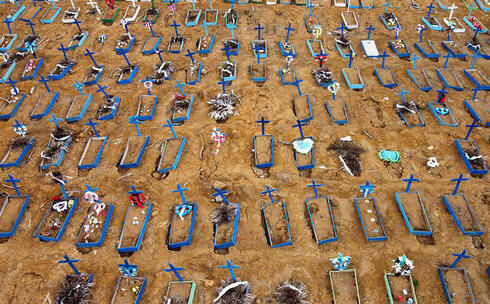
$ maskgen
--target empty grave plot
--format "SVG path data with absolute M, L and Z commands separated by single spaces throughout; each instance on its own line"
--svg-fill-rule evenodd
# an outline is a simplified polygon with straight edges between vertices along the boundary
M 468 69 L 464 71 L 469 74 L 474 80 L 482 86 L 490 86 L 490 80 L 486 77 L 483 74 L 479 69 Z
M 102 148 L 107 138 L 105 137 L 92 137 L 88 139 L 88 140 L 84 150 L 80 159 L 79 166 L 90 165 L 96 163 L 97 159 Z
M 193 284 L 192 282 L 170 282 L 168 289 L 166 300 L 172 299 L 173 300 L 169 303 L 174 303 L 173 299 L 178 299 L 181 301 L 176 301 L 175 303 L 188 303 Z
M 29 137 L 22 137 L 18 138 L 15 138 L 11 140 L 3 157 L 0 162 L 0 165 L 7 164 L 11 164 L 15 163 L 24 152 L 25 148 L 30 144 L 33 144 L 34 142 L 33 138 Z
M 272 153 L 271 148 L 273 143 L 272 140 L 272 136 L 270 135 L 261 135 L 255 137 L 255 148 L 256 160 L 256 164 L 263 164 L 270 163 L 272 159 Z
M 148 140 L 148 136 L 129 136 L 128 139 L 125 150 L 123 156 L 121 160 L 121 165 L 128 164 L 134 164 L 138 162 L 138 159 L 142 151 Z
M 264 215 L 266 218 L 266 223 L 270 236 L 271 246 L 274 246 L 285 243 L 289 241 L 289 229 L 286 217 L 283 201 L 273 203 L 264 206 Z
M 38 98 L 31 114 L 31 116 L 35 117 L 38 116 L 45 114 L 46 110 L 47 112 L 51 104 L 54 98 L 56 98 L 57 92 L 43 92 Z
M 462 87 L 462 86 L 454 70 L 452 69 L 438 69 L 437 71 L 440 73 L 450 87 Z
M 173 212 L 172 216 L 172 220 L 170 228 L 169 243 L 174 244 L 188 241 L 189 235 L 190 230 L 192 225 L 192 220 L 194 215 L 195 210 L 193 210 L 187 215 L 180 218 L 175 212 L 175 206 L 172 210 Z M 192 209 L 196 208 L 196 204 L 192 204 Z
M 143 228 L 150 208 L 150 204 L 145 204 L 142 209 L 137 206 L 133 205 L 128 207 L 128 209 L 120 239 L 118 248 L 136 247 L 141 234 Z
M 327 196 L 318 198 L 308 199 L 308 205 L 315 231 L 315 235 L 318 241 L 324 240 L 331 239 L 335 237 L 334 223 L 333 223 L 331 215 Z
M 265 65 L 261 63 L 262 64 L 253 64 L 252 67 L 252 74 L 254 78 L 265 78 L 266 76 L 266 67 Z
M 158 168 L 159 170 L 164 169 L 171 168 L 173 167 L 181 147 L 184 138 L 170 138 L 165 140 L 165 144 L 162 153 Z
M 489 109 L 484 101 L 478 99 L 474 100 L 476 101 L 468 100 L 466 102 L 473 110 L 479 118 L 483 124 L 488 124 L 490 121 L 490 109 Z
M 360 73 L 358 68 L 345 68 L 343 70 L 351 85 L 359 85 L 363 84 Z
M 464 269 L 460 268 L 452 269 L 444 268 L 439 270 L 443 272 L 444 278 L 452 303 L 457 304 L 476 304 L 473 298 L 471 290 L 468 284 L 467 278 Z
M 337 99 L 335 100 L 329 100 L 328 102 L 328 106 L 331 114 L 333 118 L 333 120 L 339 121 L 343 121 L 347 120 L 347 117 L 346 112 L 344 107 L 345 105 L 343 99 Z
M 205 23 L 212 24 L 216 21 L 218 11 L 216 10 L 206 10 L 205 13 Z
M 388 68 L 380 68 L 376 70 L 380 78 L 384 84 L 391 84 L 396 83 L 392 70 Z
M 294 98 L 293 103 L 294 108 L 294 112 L 298 119 L 301 120 L 311 119 L 310 105 L 308 95 L 301 95 L 303 96 L 298 96 Z
M 1 200 L 2 203 L 0 211 L 0 233 L 10 232 L 12 229 L 18 217 L 27 198 L 27 196 L 8 196 Z
M 429 223 L 427 222 L 425 213 L 422 206 L 422 201 L 420 200 L 417 192 L 401 192 L 396 194 L 407 216 L 411 226 L 412 230 L 417 231 L 429 231 L 430 229 Z
M 319 40 L 310 40 L 310 42 L 311 50 L 312 50 L 314 54 L 320 54 L 323 50 L 323 46 L 321 41 Z
M 474 231 L 482 229 L 478 226 L 477 221 L 470 209 L 464 196 L 460 194 L 455 195 L 446 195 L 445 198 L 450 205 L 452 209 L 457 217 L 462 227 L 466 231 Z
M 332 271 L 330 272 L 332 288 L 334 293 L 335 303 L 344 304 L 358 304 L 358 293 L 356 275 L 353 270 L 345 270 L 343 271 Z
M 159 41 L 160 43 L 161 37 L 159 36 L 155 36 L 153 37 L 149 37 L 146 42 L 144 46 L 143 52 L 145 53 L 152 50 L 156 49 L 156 46 L 157 48 Z
M 88 103 L 90 98 L 91 100 L 91 95 L 78 95 L 73 98 L 73 99 L 69 109 L 66 115 L 67 120 L 68 119 L 74 119 L 83 115 L 87 108 L 87 101 Z
M 423 88 L 431 87 L 431 84 L 427 76 L 427 75 L 423 69 L 418 68 L 416 69 L 409 69 L 410 73 L 420 87 Z

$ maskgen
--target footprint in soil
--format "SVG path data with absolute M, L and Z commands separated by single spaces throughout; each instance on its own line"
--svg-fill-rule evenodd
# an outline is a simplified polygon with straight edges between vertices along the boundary
M 485 248 L 484 243 L 480 236 L 473 236 L 472 238 L 472 242 L 475 248 L 479 249 L 483 249 Z
M 386 163 L 385 166 L 388 173 L 392 176 L 396 178 L 401 178 L 403 175 L 403 168 L 401 164 L 399 163 Z
M 25 273 L 19 281 L 16 282 L 15 287 L 12 298 L 11 297 L 10 303 L 39 303 L 38 299 L 34 298 L 42 294 L 41 290 L 45 284 L 43 284 L 44 280 L 43 277 L 35 273 Z
M 363 99 L 361 102 L 361 108 L 363 109 L 366 116 L 365 116 L 370 122 L 372 126 L 378 128 L 382 128 L 386 127 L 386 124 L 383 119 L 383 114 L 380 108 L 379 103 L 379 102 L 372 98 L 367 98 L 369 99 Z
M 431 236 L 426 236 L 416 235 L 416 238 L 419 243 L 423 245 L 435 245 L 435 242 L 433 237 Z

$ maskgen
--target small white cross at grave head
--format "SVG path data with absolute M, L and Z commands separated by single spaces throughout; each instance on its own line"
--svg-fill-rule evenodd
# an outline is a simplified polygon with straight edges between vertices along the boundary
M 452 19 L 453 14 L 454 10 L 458 8 L 458 6 L 457 8 L 453 2 L 452 6 L 449 7 L 450 11 L 449 20 Z

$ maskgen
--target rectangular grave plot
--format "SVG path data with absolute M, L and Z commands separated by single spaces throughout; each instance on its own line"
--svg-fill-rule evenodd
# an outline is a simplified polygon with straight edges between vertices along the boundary
M 154 53 L 154 49 L 155 51 L 158 47 L 161 41 L 161 36 L 157 36 L 153 37 L 149 37 L 146 41 L 143 48 L 143 54 L 149 54 Z
M 201 11 L 199 10 L 188 10 L 187 13 L 185 21 L 186 26 L 192 26 L 197 25 L 198 22 L 201 14 Z
M 380 55 L 375 42 L 374 40 L 363 40 L 362 39 L 361 44 L 365 53 L 367 57 L 376 58 Z
M 436 72 L 441 80 L 445 85 L 446 87 L 451 88 L 457 91 L 462 91 L 464 88 L 457 75 L 454 69 L 436 69 Z
M 453 218 L 461 232 L 465 235 L 482 235 L 483 231 L 482 227 L 479 222 L 464 194 L 457 194 L 453 195 L 444 195 L 443 199 L 446 206 Z
M 4 65 L 0 65 L 0 83 L 5 82 L 7 82 L 12 72 L 16 65 L 16 62 L 14 61 L 10 61 L 12 62 L 7 63 Z
M 38 6 L 31 6 L 29 5 L 24 11 L 20 18 L 20 20 L 24 21 L 28 21 L 33 20 L 39 12 L 40 11 L 42 10 L 42 7 Z
M 62 17 L 62 22 L 65 23 L 72 23 L 78 16 L 80 11 L 80 7 L 70 7 L 66 9 Z
M 337 234 L 333 214 L 331 208 L 330 201 L 328 197 L 320 197 L 316 198 L 306 199 L 307 208 L 315 239 L 318 244 L 322 244 L 338 240 L 337 239 Z
M 174 281 L 169 283 L 164 301 L 167 301 L 172 298 L 178 298 L 182 299 L 182 303 L 189 304 L 193 303 L 196 287 L 196 283 L 193 281 Z
M 350 270 L 336 271 L 329 271 L 329 274 L 332 291 L 333 298 L 333 302 L 341 304 L 345 303 L 354 304 L 360 304 L 359 294 L 358 287 L 356 269 L 348 269 Z
M 313 57 L 315 57 L 322 52 L 324 53 L 323 43 L 319 40 L 307 40 L 310 51 Z
M 199 54 L 206 54 L 210 52 L 214 44 L 215 36 L 201 36 L 198 42 L 197 49 Z
M 416 112 L 411 113 L 413 112 L 406 110 L 405 111 L 399 110 L 399 114 L 404 123 L 409 127 L 424 126 L 425 126 L 425 123 L 416 106 L 414 107 L 410 107 L 411 110 Z
M 106 22 L 110 23 L 115 21 L 120 10 L 120 8 L 116 7 L 115 7 L 112 9 L 109 7 L 108 6 L 104 13 L 102 18 L 100 19 L 102 22 Z
M 69 221 L 75 210 L 78 202 L 78 198 L 68 198 L 66 199 L 56 200 L 52 202 L 45 214 L 34 235 L 35 238 L 38 238 L 42 241 L 53 241 L 58 242 L 62 236 L 69 222 Z M 67 202 L 67 208 L 63 210 L 59 211 L 54 208 L 64 202 Z
M 156 95 L 141 95 L 139 99 L 139 101 L 137 111 L 135 115 L 138 120 L 149 120 L 153 119 L 153 118 L 158 100 L 158 96 Z
M 100 161 L 101 156 L 106 143 L 107 143 L 108 137 L 90 137 L 88 140 L 78 164 L 78 169 L 89 169 L 97 167 L 97 166 Z
M 29 199 L 29 195 L 23 195 L 19 196 L 6 196 L 0 209 L 0 237 L 12 237 L 15 233 L 27 207 Z
M 456 268 L 440 267 L 438 271 L 440 278 L 444 291 L 446 298 L 449 304 L 476 304 L 476 302 L 471 285 L 469 279 L 468 274 L 464 268 Z
M 160 158 L 159 163 L 157 170 L 160 173 L 164 173 L 170 170 L 174 170 L 177 168 L 180 158 L 182 152 L 184 148 L 186 140 L 183 136 L 178 138 L 167 138 L 165 141 Z
M 442 26 L 438 19 L 436 17 L 432 16 L 428 17 L 424 16 L 422 19 L 429 27 L 430 28 L 434 30 L 442 30 Z
M 489 127 L 490 127 L 490 110 L 489 108 L 484 101 L 479 99 L 474 99 L 476 100 L 465 100 L 464 104 L 468 109 L 473 117 L 475 119 L 483 123 L 484 126 Z
M 1 38 L 0 39 L 0 49 L 3 53 L 3 51 L 7 51 L 10 48 L 17 37 L 17 34 L 2 34 Z
M 138 304 L 140 301 L 145 289 L 147 280 L 143 277 L 139 277 L 119 276 L 115 291 L 111 300 L 111 304 L 119 304 L 123 303 L 132 304 Z M 137 292 L 133 292 L 133 287 L 140 291 Z
M 156 24 L 155 23 L 160 13 L 160 10 L 157 8 L 150 8 L 145 11 L 144 20 L 148 19 L 152 24 Z
M 235 216 L 233 221 L 228 223 L 223 224 L 214 226 L 214 238 L 213 243 L 215 249 L 221 249 L 230 247 L 235 245 L 237 232 L 239 221 L 240 210 L 240 206 L 237 202 L 235 207 L 237 207 Z
M 272 166 L 273 162 L 273 135 L 255 135 L 254 138 L 254 149 L 255 163 L 257 168 L 261 168 L 268 167 Z
M 417 41 L 416 46 L 426 57 L 431 58 L 436 58 L 440 55 L 439 54 L 431 41 L 421 41 L 423 42 L 418 42 Z
M 478 85 L 482 87 L 482 89 L 486 90 L 490 90 L 490 80 L 478 69 L 466 69 L 465 68 L 464 73 L 475 85 Z
M 454 56 L 457 58 L 463 58 L 466 56 L 464 50 L 454 41 L 443 41 L 441 42 L 444 48 L 450 52 Z
M 144 204 L 142 209 L 135 205 L 130 205 L 127 210 L 117 248 L 118 252 L 133 252 L 139 250 L 141 245 L 151 213 L 153 207 L 152 204 Z
M 358 21 L 354 11 L 346 11 L 341 13 L 342 20 L 343 20 L 345 24 L 349 29 L 353 29 L 358 27 Z
M 61 10 L 59 7 L 55 9 L 53 8 L 48 8 L 41 18 L 41 22 L 44 23 L 52 23 L 54 20 L 58 15 Z
M 423 68 L 419 68 L 417 69 L 408 69 L 407 72 L 412 81 L 423 91 L 428 91 L 432 89 L 432 85 Z
M 309 153 L 305 154 L 300 153 L 295 150 L 294 151 L 294 155 L 296 163 L 298 170 L 312 169 L 314 166 L 314 159 L 315 161 L 314 152 L 314 146 L 313 146 Z M 292 141 L 301 140 L 303 139 L 301 139 L 296 139 Z M 311 137 L 305 137 L 307 138 L 314 139 Z
M 192 207 L 192 211 L 181 219 L 175 212 L 176 205 L 172 208 L 172 212 L 170 228 L 169 237 L 169 244 L 168 244 L 170 248 L 179 248 L 183 246 L 189 246 L 191 243 L 192 237 L 195 221 L 197 205 L 196 203 L 189 203 Z
M 337 124 L 342 125 L 348 123 L 348 115 L 346 110 L 345 103 L 343 98 L 339 98 L 335 100 L 327 100 L 326 105 L 328 111 L 333 122 Z
M 202 63 L 200 62 L 196 62 L 194 63 L 189 63 L 189 64 L 186 69 L 186 83 L 192 85 L 196 84 L 196 83 L 200 82 L 201 78 L 202 68 Z
M 65 140 L 55 140 L 54 138 L 50 138 L 47 146 L 43 153 L 45 157 L 42 157 L 41 165 L 41 169 L 44 170 L 52 166 L 60 166 L 68 147 L 72 140 L 72 136 Z
M 98 67 L 94 66 L 89 68 L 86 73 L 83 80 L 84 85 L 89 86 L 87 85 L 92 85 L 97 83 L 104 69 L 104 65 L 99 65 Z
M 295 81 L 295 77 L 296 75 L 294 69 L 291 69 L 291 68 L 284 72 L 283 70 L 279 71 L 281 72 L 281 76 L 283 84 L 283 85 L 288 84 L 290 84 L 294 82 Z
M 205 18 L 204 22 L 207 24 L 214 25 L 216 25 L 218 16 L 218 10 L 206 10 L 205 13 Z
M 397 82 L 394 74 L 391 68 L 375 68 L 375 73 L 377 76 L 382 85 L 389 88 L 397 86 Z
M 355 68 L 346 68 L 342 69 L 342 72 L 350 88 L 355 89 L 361 89 L 364 87 L 364 83 L 358 67 L 353 67 Z
M 479 157 L 483 155 L 482 154 L 475 140 L 456 140 L 455 143 L 458 151 L 465 163 L 467 167 L 471 174 L 487 174 L 488 170 L 484 157 Z
M 374 198 L 370 197 L 364 198 L 355 198 L 356 209 L 358 213 L 365 236 L 368 241 L 383 241 L 387 239 L 386 231 L 385 230 Z
M 126 145 L 123 155 L 120 162 L 120 168 L 132 168 L 138 166 L 143 156 L 146 147 L 149 141 L 149 136 L 129 136 Z
M 181 122 L 189 119 L 194 99 L 194 95 L 187 95 L 185 100 L 189 100 L 189 103 L 187 109 L 179 107 L 180 108 L 175 108 L 172 114 L 172 122 Z
M 285 246 L 292 245 L 292 242 L 289 224 L 286 206 L 284 201 L 279 201 L 262 205 L 262 210 L 265 222 L 267 233 L 269 243 L 272 248 Z
M 418 303 L 416 297 L 415 289 L 413 285 L 412 276 L 410 275 L 404 275 L 396 276 L 390 273 L 384 274 L 385 285 L 386 283 L 387 292 L 390 304 L 399 303 L 397 302 L 404 303 L 408 303 L 408 299 L 412 299 L 413 303 L 416 304 Z M 397 299 L 397 295 L 402 297 L 401 301 Z
M 0 109 L 0 120 L 8 119 L 14 116 L 24 101 L 26 97 L 26 94 L 19 94 L 17 95 L 8 97 L 9 101 L 6 100 L 1 104 Z
M 318 17 L 315 15 L 308 15 L 304 18 L 305 20 L 307 32 L 311 33 L 315 27 L 315 25 L 320 25 Z
M 432 229 L 429 221 L 427 215 L 426 211 L 421 198 L 419 192 L 396 192 L 395 197 L 398 205 L 410 232 L 410 233 L 418 235 L 423 235 L 427 236 L 432 235 Z
M 32 58 L 28 60 L 21 76 L 22 80 L 29 80 L 33 79 L 39 70 L 43 63 L 43 58 Z
M 266 80 L 266 65 L 265 63 L 261 63 L 259 64 L 251 64 L 251 76 L 253 81 L 258 82 L 265 82 Z
M 313 116 L 311 108 L 310 100 L 308 95 L 301 95 L 303 96 L 298 96 L 294 98 L 293 103 L 293 109 L 294 113 L 299 120 L 306 121 L 313 119 Z
M 78 95 L 73 98 L 72 102 L 68 111 L 66 115 L 66 119 L 69 123 L 77 121 L 81 119 L 82 119 L 90 104 L 92 99 L 92 95 L 91 94 L 85 95 Z
M 445 103 L 429 102 L 429 108 L 433 114 L 442 126 L 449 126 L 456 127 L 459 125 L 458 124 L 447 104 Z M 448 110 L 447 114 L 443 115 L 438 112 L 437 109 L 446 109 Z
M 32 147 L 35 143 L 35 139 L 31 137 L 26 138 L 16 138 L 12 139 L 10 143 L 6 153 L 2 159 L 0 163 L 0 168 L 15 167 L 19 165 Z
M 91 205 L 87 210 L 87 214 L 83 222 L 76 240 L 76 247 L 100 247 L 104 239 L 111 219 L 114 207 L 112 204 L 106 204 L 105 208 L 98 215 L 94 209 L 95 205 Z
M 124 18 L 129 21 L 134 21 L 139 13 L 140 9 L 140 6 L 138 5 L 134 6 L 132 5 L 127 6 L 123 19 Z

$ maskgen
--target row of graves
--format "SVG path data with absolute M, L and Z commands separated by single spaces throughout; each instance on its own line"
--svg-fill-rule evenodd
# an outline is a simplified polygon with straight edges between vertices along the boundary
M 10 10 L 4 21 L 9 31 L 0 37 L 1 66 L 0 80 L 10 91 L 0 111 L 0 119 L 14 119 L 14 131 L 20 136 L 11 140 L 8 150 L 1 159 L 0 168 L 14 168 L 23 165 L 36 141 L 33 136 L 28 136 L 27 127 L 16 114 L 28 96 L 15 86 L 19 81 L 38 80 L 46 90 L 36 101 L 30 116 L 31 121 L 48 118 L 55 126 L 41 155 L 41 170 L 59 168 L 73 140 L 73 132 L 60 122 L 73 123 L 85 120 L 95 135 L 87 140 L 78 164 L 78 170 L 96 169 L 101 159 L 109 137 L 98 134 L 96 125 L 117 116 L 120 99 L 114 92 L 118 89 L 102 86 L 99 82 L 104 72 L 104 65 L 97 62 L 92 51 L 86 48 L 84 53 L 92 62 L 83 78 L 73 85 L 80 94 L 73 97 L 65 119 L 60 119 L 50 112 L 60 98 L 60 92 L 51 90 L 50 83 L 64 78 L 76 63 L 67 53 L 74 49 L 82 47 L 90 32 L 81 27 L 81 9 L 72 1 L 65 11 L 53 0 L 40 5 L 34 0 L 32 5 L 19 1 L 2 4 Z M 395 74 L 385 63 L 388 57 L 413 60 L 413 67 L 405 72 L 421 91 L 428 92 L 434 88 L 424 69 L 416 66 L 417 53 L 435 61 L 442 56 L 445 65 L 435 70 L 443 85 L 427 105 L 435 119 L 443 126 L 458 127 L 458 123 L 450 108 L 449 90 L 461 91 L 465 89 L 453 68 L 449 68 L 449 59 L 466 60 L 466 51 L 471 51 L 472 64 L 463 74 L 474 84 L 473 95 L 463 102 L 474 119 L 465 138 L 455 140 L 455 145 L 471 176 L 482 176 L 488 172 L 486 162 L 475 140 L 469 138 L 474 127 L 490 126 L 490 112 L 484 100 L 477 98 L 478 92 L 490 90 L 490 80 L 476 65 L 489 59 L 486 47 L 479 37 L 487 32 L 485 25 L 471 13 L 478 7 L 472 3 L 467 5 L 469 13 L 461 22 L 453 14 L 457 6 L 445 6 L 442 0 L 436 2 L 447 14 L 442 23 L 432 14 L 433 2 L 417 28 L 421 38 L 411 46 L 401 37 L 401 22 L 395 14 L 396 4 L 387 1 L 380 17 L 381 24 L 394 33 L 394 39 L 389 42 L 393 55 L 380 51 L 371 36 L 376 28 L 371 25 L 367 28 L 367 39 L 361 41 L 362 50 L 357 51 L 349 39 L 349 33 L 359 28 L 357 14 L 352 9 L 372 9 L 379 6 L 367 1 L 334 0 L 333 6 L 346 7 L 335 40 L 336 51 L 350 63 L 341 72 L 351 90 L 362 90 L 365 85 L 359 68 L 352 65 L 354 60 L 362 51 L 367 58 L 381 61 L 381 66 L 373 71 L 382 87 L 395 88 L 398 84 Z M 153 3 L 144 11 L 133 0 L 120 20 L 126 32 L 119 36 L 114 52 L 128 64 L 119 69 L 118 86 L 133 83 L 139 71 L 139 66 L 130 62 L 128 55 L 137 40 L 128 27 L 142 16 L 142 22 L 152 34 L 145 40 L 143 55 L 156 54 L 158 58 L 151 75 L 141 80 L 148 93 L 139 97 L 137 112 L 127 120 L 136 127 L 136 135 L 128 137 L 118 165 L 122 170 L 139 167 L 151 136 L 141 134 L 138 124 L 153 120 L 158 99 L 151 91 L 152 86 L 171 81 L 171 74 L 176 71 L 171 61 L 164 61 L 160 47 L 164 39 L 152 30 L 161 12 Z M 173 128 L 190 119 L 195 96 L 184 91 L 185 85 L 199 85 L 204 65 L 193 56 L 210 54 L 216 41 L 215 36 L 208 33 L 208 26 L 218 26 L 219 11 L 211 7 L 203 12 L 192 2 L 192 9 L 186 13 L 185 27 L 202 26 L 204 31 L 196 46 L 196 52 L 184 51 L 185 37 L 179 35 L 179 24 L 174 20 L 172 24 L 176 35 L 169 38 L 166 54 L 184 54 L 189 58 L 185 82 L 173 81 L 180 92 L 174 95 L 172 113 L 165 125 L 173 135 L 165 139 L 158 162 L 158 172 L 164 174 L 177 169 L 187 138 L 178 136 Z M 296 30 L 289 24 L 285 29 L 285 40 L 278 43 L 287 66 L 279 71 L 282 85 L 294 85 L 299 92 L 292 103 L 299 135 L 291 144 L 298 170 L 312 170 L 315 166 L 314 138 L 304 134 L 303 130 L 314 117 L 309 95 L 302 93 L 298 76 L 291 64 L 297 55 L 290 35 Z M 306 30 L 313 36 L 305 42 L 311 55 L 320 65 L 312 70 L 316 83 L 333 94 L 324 104 L 334 124 L 349 125 L 348 109 L 343 98 L 336 97 L 340 86 L 326 64 L 328 56 L 321 37 L 323 33 L 319 17 L 312 13 L 320 8 L 311 1 L 295 1 L 295 5 L 305 5 L 309 11 L 304 18 Z M 224 13 L 225 25 L 231 32 L 231 39 L 225 40 L 222 50 L 226 58 L 219 66 L 221 92 L 209 101 L 209 115 L 218 122 L 224 122 L 235 115 L 235 107 L 242 101 L 233 93 L 227 93 L 226 89 L 236 78 L 239 65 L 240 39 L 235 37 L 234 31 L 238 26 L 240 12 L 239 5 L 249 2 L 232 0 L 229 9 Z M 118 253 L 127 254 L 140 250 L 153 208 L 141 191 L 132 186 L 129 193 L 130 204 L 127 209 L 117 246 Z M 113 204 L 101 202 L 95 189 L 87 185 L 83 198 L 91 204 L 77 236 L 76 245 L 81 251 L 103 246 L 114 209 Z M 78 205 L 78 198 L 68 195 L 63 176 L 53 176 L 61 189 L 62 195 L 54 198 L 34 232 L 34 237 L 44 242 L 58 242 L 62 237 Z M 75 24 L 78 30 L 67 45 L 59 44 L 63 57 L 46 77 L 40 74 L 45 59 L 35 56 L 40 37 L 35 32 L 35 20 L 42 24 L 56 23 L 59 15 L 62 23 Z M 276 190 L 267 187 L 262 193 L 271 199 L 260 207 L 265 233 L 270 248 L 287 247 L 293 244 L 286 200 L 276 200 L 271 193 Z M 237 243 L 240 203 L 230 203 L 224 190 L 217 188 L 214 195 L 222 202 L 210 215 L 214 226 L 213 245 L 214 250 L 225 250 Z M 320 245 L 337 241 L 337 231 L 329 197 L 317 194 L 319 185 L 313 180 L 314 197 L 306 199 L 305 205 L 314 241 Z M 168 238 L 169 250 L 191 245 L 197 214 L 197 202 L 188 202 L 184 194 L 185 189 L 178 184 L 173 192 L 179 194 L 182 202 L 172 207 Z M 410 174 L 406 190 L 394 193 L 396 201 L 409 233 L 422 236 L 431 236 L 433 232 L 420 193 L 411 190 L 411 183 L 418 180 Z M 353 200 L 367 242 L 381 242 L 388 238 L 373 192 L 374 186 L 367 181 L 360 187 L 361 195 Z M 469 257 L 464 250 L 450 266 L 438 268 L 438 272 L 448 303 L 476 303 L 468 274 L 464 268 L 455 267 L 460 259 Z M 389 303 L 418 303 L 411 274 L 413 263 L 404 255 L 394 260 L 394 272 L 384 275 Z M 483 234 L 483 229 L 464 193 L 458 193 L 460 183 L 468 179 L 461 174 L 455 181 L 455 190 L 442 198 L 462 235 L 479 236 Z M 334 269 L 329 274 L 334 303 L 360 303 L 356 269 L 347 269 L 351 259 L 340 254 L 332 260 Z M 20 181 L 8 175 L 16 194 L 6 196 L 0 210 L 0 237 L 6 240 L 14 236 L 28 206 L 30 195 L 22 195 L 16 184 Z M 136 266 L 125 260 L 119 267 L 120 274 L 111 303 L 139 303 L 144 293 L 147 279 L 138 275 Z M 57 296 L 57 303 L 82 303 L 89 298 L 94 276 L 80 273 L 70 258 L 66 256 L 60 263 L 68 263 L 75 273 L 67 275 Z M 249 282 L 237 279 L 233 270 L 240 267 L 228 262 L 219 267 L 230 270 L 230 277 L 216 291 L 215 303 L 254 303 Z M 182 269 L 169 264 L 168 272 L 173 272 L 178 280 L 170 282 L 164 298 L 166 304 L 193 303 L 196 292 L 196 282 L 184 280 L 179 273 Z M 266 170 L 274 165 L 274 135 L 265 133 L 265 126 L 269 121 L 261 116 L 261 133 L 253 137 L 255 167 Z M 268 41 L 261 35 L 262 25 L 257 23 L 257 38 L 250 43 L 257 62 L 249 66 L 251 80 L 259 86 L 267 81 Z M 338 153 L 340 166 L 351 175 L 360 175 L 359 148 L 346 138 L 335 142 L 331 149 Z M 281 303 L 308 303 L 307 286 L 291 279 L 277 287 L 275 297 Z M 396 106 L 397 112 L 407 127 L 423 127 L 425 123 L 415 103 L 405 99 L 408 92 L 401 88 Z M 116 23 L 121 9 L 109 0 L 104 11 L 95 1 L 89 1 L 90 9 L 104 23 Z M 429 29 L 448 32 L 437 49 L 436 43 L 423 39 L 423 32 Z M 13 22 L 25 22 L 32 32 L 22 39 L 10 29 Z M 397 151 L 380 150 L 379 156 L 384 162 L 399 162 L 400 156 Z M 465 33 L 474 30 L 464 48 L 451 39 L 452 33 Z M 217 146 L 216 154 L 227 135 L 215 128 L 211 135 Z M 95 119 L 85 117 L 88 107 L 97 100 L 100 104 Z M 12 71 L 27 58 L 20 80 L 12 80 Z M 84 93 L 84 87 L 96 86 L 98 95 Z M 490 5 L 482 0 L 474 0 L 485 13 Z M 179 1 L 165 2 L 172 13 Z M 277 0 L 266 0 L 266 4 L 277 4 Z M 446 53 L 440 56 L 438 48 Z M 290 5 L 291 1 L 278 1 Z

